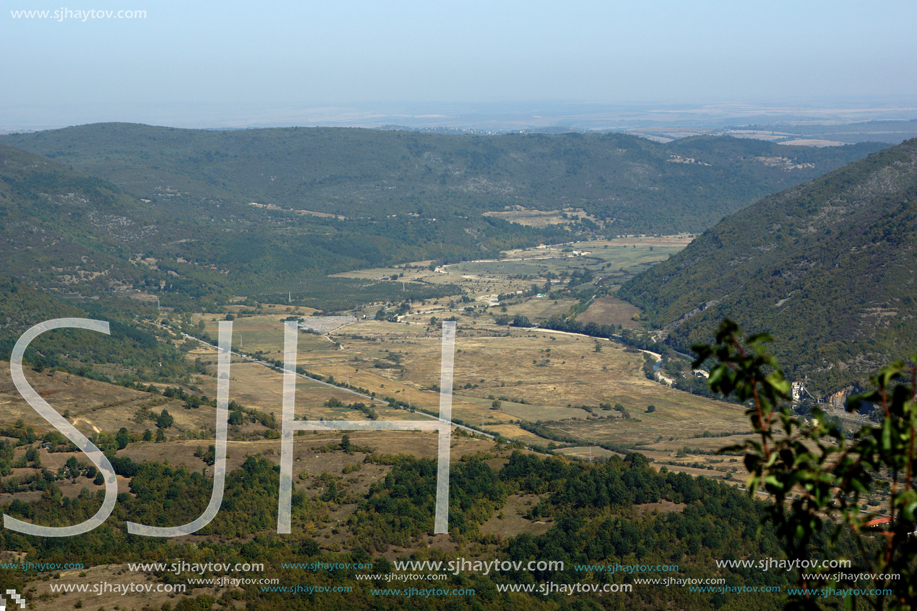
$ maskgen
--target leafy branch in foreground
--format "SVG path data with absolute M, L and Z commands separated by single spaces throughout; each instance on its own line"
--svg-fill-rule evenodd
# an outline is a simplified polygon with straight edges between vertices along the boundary
M 859 553 L 851 568 L 799 571 L 802 592 L 789 595 L 787 609 L 817 609 L 831 601 L 830 590 L 854 588 L 863 596 L 841 596 L 845 606 L 850 608 L 862 601 L 877 609 L 913 610 L 917 589 L 917 539 L 914 535 L 917 505 L 914 476 L 917 465 L 917 365 L 895 362 L 883 368 L 873 380 L 874 391 L 849 398 L 847 411 L 855 411 L 865 404 L 878 405 L 885 416 L 877 427 L 865 425 L 849 440 L 821 409 L 814 408 L 808 421 L 793 414 L 789 407 L 790 387 L 777 360 L 765 351 L 764 343 L 774 340 L 767 334 L 750 335 L 742 343 L 738 326 L 727 318 L 720 325 L 714 345 L 694 345 L 696 368 L 712 357 L 719 361 L 710 371 L 709 384 L 714 393 L 732 394 L 749 407 L 746 412 L 758 437 L 719 451 L 745 450 L 749 495 L 764 491 L 775 500 L 767 511 L 790 561 L 842 560 L 840 539 L 853 537 Z M 886 515 L 861 512 L 859 505 L 884 473 L 891 481 Z M 848 581 L 847 576 L 868 572 L 870 580 Z M 829 545 L 820 545 L 825 532 L 829 534 Z

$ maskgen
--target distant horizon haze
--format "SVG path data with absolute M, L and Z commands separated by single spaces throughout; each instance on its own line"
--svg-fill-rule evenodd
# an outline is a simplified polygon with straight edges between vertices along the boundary
M 795 125 L 800 126 L 844 125 L 877 121 L 917 121 L 917 102 L 870 106 L 858 100 L 823 105 L 770 105 L 743 103 L 727 103 L 662 105 L 644 104 L 606 104 L 579 102 L 535 101 L 465 104 L 455 102 L 422 104 L 389 102 L 363 106 L 345 105 L 266 107 L 238 107 L 230 105 L 187 105 L 175 103 L 158 107 L 115 108 L 72 106 L 57 112 L 47 107 L 7 108 L 0 122 L 0 133 L 41 131 L 98 123 L 132 123 L 187 129 L 243 129 L 285 127 L 346 127 L 374 129 L 400 127 L 408 129 L 469 131 L 477 133 L 565 130 L 589 132 L 595 131 L 657 132 L 714 133 L 725 129 L 749 126 Z M 44 120 L 44 113 L 61 119 Z
M 33 130 L 109 121 L 212 128 L 295 125 L 381 126 L 404 117 L 415 126 L 458 127 L 507 130 L 567 123 L 586 130 L 652 125 L 647 113 L 679 113 L 676 123 L 689 126 L 693 115 L 712 118 L 710 107 L 752 105 L 762 112 L 721 112 L 716 121 L 734 121 L 768 115 L 834 122 L 917 118 L 917 39 L 910 30 L 917 21 L 917 4 L 898 0 L 876 4 L 819 0 L 808 2 L 731 3 L 721 0 L 633 5 L 583 0 L 564 3 L 506 1 L 497 4 L 480 1 L 425 3 L 413 0 L 383 5 L 363 0 L 346 4 L 278 2 L 257 7 L 241 3 L 99 0 L 86 7 L 13 0 L 0 13 L 0 131 Z M 61 10 L 75 12 L 70 18 L 54 18 Z

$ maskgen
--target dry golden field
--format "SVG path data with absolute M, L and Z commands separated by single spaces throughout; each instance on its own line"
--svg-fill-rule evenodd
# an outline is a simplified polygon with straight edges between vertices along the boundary
M 420 265 L 349 272 L 346 276 L 372 278 L 397 273 L 412 280 L 455 282 L 474 300 L 419 304 L 398 323 L 362 319 L 325 335 L 299 334 L 298 364 L 307 370 L 362 389 L 380 399 L 388 397 L 427 411 L 438 413 L 441 345 L 439 328 L 429 322 L 432 316 L 442 319 L 453 314 L 458 320 L 453 387 L 452 416 L 489 432 L 525 443 L 545 443 L 544 439 L 521 429 L 516 422 L 542 423 L 553 433 L 588 443 L 604 443 L 622 447 L 639 447 L 671 438 L 675 448 L 706 434 L 732 433 L 748 429 L 742 408 L 680 392 L 645 378 L 642 371 L 643 354 L 613 342 L 543 330 L 500 327 L 492 323 L 500 308 L 484 308 L 480 298 L 518 285 L 522 291 L 541 281 L 538 274 L 586 267 L 597 272 L 607 267 L 633 269 L 669 256 L 691 241 L 688 236 L 636 237 L 508 252 L 501 261 L 480 261 L 449 265 L 434 272 Z M 233 345 L 247 352 L 260 351 L 273 361 L 282 358 L 283 320 L 292 313 L 306 315 L 305 311 L 282 307 L 269 313 L 235 319 Z M 238 362 L 233 364 L 232 385 L 240 403 L 279 416 L 283 375 L 259 364 Z M 360 412 L 322 406 L 331 397 L 346 403 L 370 401 L 340 389 L 302 380 L 297 385 L 297 417 L 362 419 Z M 578 320 L 638 326 L 633 318 L 640 310 L 611 296 L 597 300 Z M 536 320 L 567 312 L 576 300 L 531 297 L 506 307 L 506 315 L 522 314 Z M 390 410 L 378 402 L 372 406 L 383 419 L 414 417 L 403 410 Z M 218 315 L 201 314 L 209 334 L 215 337 Z M 598 406 L 622 404 L 630 417 Z M 213 388 L 213 378 L 202 381 L 202 388 Z M 522 270 L 530 273 L 524 281 L 517 278 Z M 650 404 L 657 408 L 652 414 L 645 410 Z
M 613 297 L 602 297 L 594 301 L 585 312 L 576 317 L 578 321 L 584 323 L 594 322 L 598 324 L 616 324 L 631 329 L 640 329 L 640 323 L 634 320 L 634 316 L 642 313 L 640 309 L 629 303 Z

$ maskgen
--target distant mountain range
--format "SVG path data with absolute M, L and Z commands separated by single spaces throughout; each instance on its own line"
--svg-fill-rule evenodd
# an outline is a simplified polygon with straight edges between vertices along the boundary
M 874 154 L 820 178 L 772 195 L 725 219 L 692 242 L 684 251 L 632 279 L 621 288 L 619 295 L 644 308 L 653 325 L 667 329 L 669 342 L 682 350 L 697 342 L 709 343 L 721 318 L 732 317 L 748 332 L 768 331 L 776 337 L 774 349 L 793 381 L 808 378 L 813 392 L 832 392 L 856 382 L 893 359 L 906 358 L 917 350 L 917 138 Z
M 478 219 L 482 213 L 517 206 L 545 210 L 581 208 L 596 222 L 572 229 L 617 234 L 697 232 L 764 196 L 816 177 L 887 146 L 875 143 L 822 148 L 777 145 L 764 141 L 723 137 L 694 137 L 663 144 L 624 134 L 516 134 L 497 136 L 453 135 L 343 128 L 280 128 L 222 131 L 180 129 L 111 123 L 0 137 L 0 142 L 69 164 L 83 172 L 111 181 L 127 192 L 156 204 L 177 200 L 200 217 L 254 216 L 253 203 L 377 222 L 392 215 L 411 213 L 440 220 L 462 216 Z
M 216 131 L 171 129 L 128 124 L 98 124 L 45 132 L 0 137 L 1 274 L 64 297 L 87 299 L 141 291 L 171 306 L 233 295 L 318 291 L 335 299 L 309 303 L 315 307 L 345 307 L 357 289 L 366 295 L 368 289 L 316 280 L 334 272 L 420 260 L 457 260 L 496 256 L 500 250 L 549 242 L 647 232 L 695 232 L 764 195 L 815 176 L 882 148 L 878 143 L 822 149 L 780 146 L 758 141 L 718 137 L 691 138 L 663 145 L 627 135 L 516 135 L 485 137 L 334 128 Z M 529 227 L 484 214 L 507 209 L 571 210 L 563 226 Z M 416 296 L 433 296 L 426 287 L 416 287 Z

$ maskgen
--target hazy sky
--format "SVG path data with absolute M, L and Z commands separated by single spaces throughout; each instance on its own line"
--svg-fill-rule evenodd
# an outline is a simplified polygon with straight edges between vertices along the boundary
M 812 0 L 627 2 L 572 0 L 550 2 L 505 0 L 415 1 L 318 0 L 262 3 L 130 0 L 79 0 L 56 4 L 39 0 L 4 0 L 0 24 L 0 127 L 67 124 L 111 120 L 188 124 L 190 118 L 215 125 L 228 116 L 279 117 L 294 107 L 401 107 L 542 100 L 601 103 L 700 104 L 718 103 L 795 104 L 834 98 L 882 100 L 917 107 L 917 3 L 912 0 L 868 2 Z M 76 11 L 146 11 L 146 18 L 76 18 Z M 65 19 L 14 18 L 13 11 L 72 11 Z

